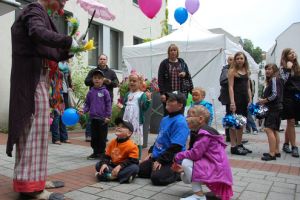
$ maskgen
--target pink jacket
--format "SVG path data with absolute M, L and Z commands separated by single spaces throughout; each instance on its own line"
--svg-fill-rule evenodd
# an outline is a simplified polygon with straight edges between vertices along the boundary
M 226 145 L 222 136 L 214 129 L 210 127 L 206 126 L 199 130 L 198 137 L 190 150 L 183 151 L 176 154 L 175 159 L 176 162 L 181 161 L 184 159 L 189 159 L 194 161 L 194 165 L 193 169 L 192 180 L 194 182 L 200 182 L 204 184 L 216 195 L 222 198 L 222 200 L 229 200 L 233 194 L 232 187 L 233 183 L 231 170 L 225 150 Z

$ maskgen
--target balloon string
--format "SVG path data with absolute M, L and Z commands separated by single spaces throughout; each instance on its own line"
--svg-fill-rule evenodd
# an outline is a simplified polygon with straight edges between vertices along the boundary
M 189 34 L 190 30 L 189 32 L 191 26 L 191 22 L 192 14 L 189 20 L 189 22 L 187 34 L 186 48 L 186 53 L 185 51 L 186 55 L 186 59 L 187 59 L 188 51 L 187 53 L 188 49 L 189 39 Z
M 152 20 L 150 20 L 150 65 L 151 63 L 150 70 L 150 74 L 151 72 L 150 76 L 150 80 L 152 80 L 153 73 L 152 70 L 153 61 L 152 54 L 152 49 L 153 51 L 152 46 L 152 27 L 151 29 L 152 25 Z

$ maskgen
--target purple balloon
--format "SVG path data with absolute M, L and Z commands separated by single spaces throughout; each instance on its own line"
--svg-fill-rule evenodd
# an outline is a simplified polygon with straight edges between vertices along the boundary
M 188 12 L 193 15 L 199 8 L 200 4 L 199 0 L 186 0 L 185 2 L 185 6 Z

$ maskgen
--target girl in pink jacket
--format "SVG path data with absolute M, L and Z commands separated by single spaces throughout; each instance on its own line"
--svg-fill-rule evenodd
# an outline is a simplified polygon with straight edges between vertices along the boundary
M 190 149 L 176 154 L 174 163 L 172 167 L 174 171 L 180 172 L 183 183 L 192 184 L 193 195 L 186 198 L 181 198 L 181 200 L 207 200 L 203 192 L 201 184 L 204 184 L 217 196 L 224 200 L 229 200 L 233 194 L 232 187 L 233 183 L 231 170 L 225 150 L 226 146 L 221 135 L 214 129 L 206 125 L 208 124 L 209 118 L 209 112 L 204 106 L 195 106 L 189 110 L 187 118 L 188 124 L 191 131 L 197 133 L 196 138 Z M 181 162 L 181 165 L 177 164 Z

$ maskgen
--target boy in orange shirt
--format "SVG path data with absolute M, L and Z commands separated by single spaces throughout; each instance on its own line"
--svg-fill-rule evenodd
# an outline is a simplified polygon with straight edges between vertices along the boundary
M 138 157 L 139 159 L 139 151 L 137 146 L 130 138 L 134 130 L 133 126 L 130 122 L 122 120 L 122 118 L 117 118 L 115 121 L 116 127 L 116 136 L 118 137 L 110 141 L 105 153 L 105 157 L 99 161 L 96 165 L 96 176 L 100 181 L 104 181 L 117 180 L 121 183 L 130 183 L 135 177 L 139 171 L 139 165 L 138 167 L 139 162 Z

